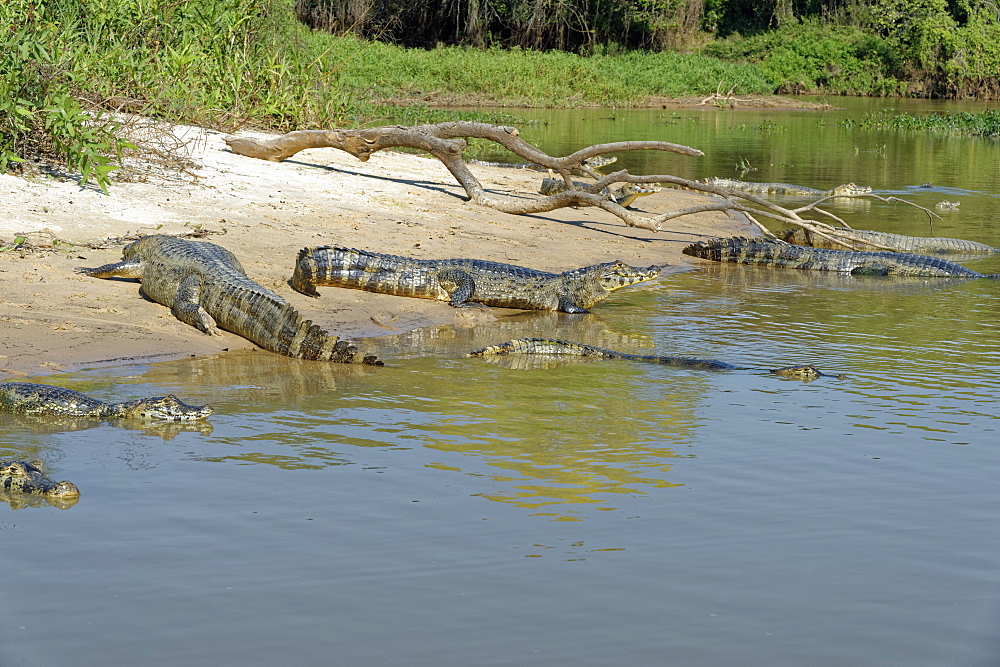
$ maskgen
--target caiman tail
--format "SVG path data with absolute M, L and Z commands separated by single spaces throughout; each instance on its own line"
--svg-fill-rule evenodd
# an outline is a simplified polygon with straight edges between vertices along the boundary
M 361 363 L 369 365 L 381 365 L 374 355 L 365 355 L 360 359 L 355 359 L 357 348 L 303 317 L 296 309 L 279 297 L 262 288 L 248 293 L 244 292 L 239 300 L 226 298 L 220 293 L 221 298 L 203 301 L 205 308 L 214 314 L 221 327 L 246 338 L 269 351 L 296 358 L 344 363 Z
M 392 274 L 399 272 L 399 257 L 339 246 L 324 246 L 322 254 L 314 252 L 319 248 L 311 247 L 302 248 L 298 254 L 291 282 L 293 289 L 308 296 L 319 297 L 316 285 L 349 287 L 377 291 L 373 286 L 392 279 Z M 417 280 L 408 285 L 393 285 L 395 295 L 434 298 L 431 290 L 422 290 Z

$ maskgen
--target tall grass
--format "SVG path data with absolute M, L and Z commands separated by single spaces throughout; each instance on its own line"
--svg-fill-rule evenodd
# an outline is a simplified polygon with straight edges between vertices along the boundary
M 431 50 L 404 49 L 376 42 L 364 42 L 352 37 L 341 37 L 337 43 L 338 51 L 327 56 L 345 63 L 338 76 L 344 88 L 381 99 L 476 103 L 503 106 L 532 106 L 569 107 L 583 105 L 633 105 L 652 97 L 710 94 L 721 83 L 745 93 L 770 94 L 776 86 L 755 66 L 733 64 L 694 54 L 632 52 L 617 56 L 596 55 L 585 57 L 558 51 L 542 52 L 528 50 L 474 49 L 459 47 L 444 47 Z

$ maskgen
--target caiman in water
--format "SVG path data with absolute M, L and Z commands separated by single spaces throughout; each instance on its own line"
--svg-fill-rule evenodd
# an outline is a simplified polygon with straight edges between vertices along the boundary
M 617 289 L 655 278 L 661 271 L 661 267 L 636 268 L 617 261 L 589 266 L 556 274 L 503 263 L 471 259 L 424 260 L 370 252 L 338 246 L 307 247 L 300 251 L 291 282 L 293 288 L 306 295 L 319 296 L 315 286 L 337 286 L 395 295 L 448 301 L 454 308 L 481 305 L 532 310 L 557 310 L 569 313 L 583 313 Z
M 210 406 L 193 406 L 184 403 L 172 394 L 162 397 L 143 398 L 115 403 L 107 403 L 73 390 L 49 385 L 20 382 L 0 382 L 0 410 L 24 415 L 49 415 L 88 418 L 98 420 L 120 419 L 125 420 L 144 420 L 185 421 L 203 419 L 213 412 Z
M 468 353 L 468 357 L 487 357 L 516 354 L 557 355 L 569 355 L 610 359 L 621 359 L 659 364 L 669 366 L 708 370 L 755 370 L 719 361 L 673 356 L 628 354 L 608 349 L 556 339 L 534 338 L 519 338 Z M 788 378 L 809 380 L 821 377 L 835 377 L 843 380 L 843 375 L 831 375 L 821 372 L 813 365 L 791 366 L 767 370 L 768 373 Z
M 628 183 L 614 190 L 604 188 L 600 193 L 624 208 L 629 208 L 637 198 L 657 193 L 663 189 L 657 184 L 646 184 Z M 539 191 L 543 195 L 555 194 L 568 190 L 564 179 L 551 178 L 543 178 Z M 589 192 L 590 184 L 573 180 L 573 185 L 577 189 Z
M 42 470 L 42 462 L 37 460 L 31 461 L 21 461 L 10 459 L 0 459 L 0 488 L 3 492 L 4 499 L 14 504 L 14 498 L 21 496 L 41 496 L 58 506 L 75 504 L 75 500 L 79 497 L 79 488 L 74 484 L 67 481 L 56 482 L 47 476 Z
M 702 183 L 735 191 L 758 194 L 789 196 L 812 196 L 817 197 L 858 195 L 871 193 L 872 188 L 868 186 L 859 186 L 853 183 L 847 183 L 825 191 L 814 188 L 784 183 L 758 183 L 718 177 L 709 177 L 695 181 Z
M 956 263 L 939 258 L 906 253 L 854 251 L 804 247 L 765 237 L 755 238 L 735 237 L 691 244 L 682 250 L 684 254 L 709 260 L 784 268 L 841 272 L 859 275 L 983 278 L 1000 279 L 1000 274 L 984 275 Z
M 861 246 L 875 244 L 884 250 L 920 254 L 960 254 L 965 255 L 1000 253 L 1000 249 L 981 243 L 960 239 L 937 237 L 917 237 L 866 230 L 862 230 L 838 227 L 831 230 L 831 234 L 837 238 Z M 840 245 L 828 238 L 803 228 L 779 231 L 777 235 L 786 242 L 798 245 L 820 248 L 845 249 L 844 245 Z
M 138 279 L 146 296 L 152 300 L 169 307 L 178 319 L 209 334 L 217 335 L 220 328 L 242 336 L 264 349 L 295 358 L 356 364 L 357 349 L 304 318 L 281 297 L 250 279 L 235 256 L 229 251 L 213 243 L 193 241 L 162 235 L 152 235 L 140 239 L 123 248 L 123 261 L 95 268 L 79 268 L 78 272 L 98 278 L 124 277 Z M 364 355 L 359 361 L 364 364 L 381 365 L 374 355 Z

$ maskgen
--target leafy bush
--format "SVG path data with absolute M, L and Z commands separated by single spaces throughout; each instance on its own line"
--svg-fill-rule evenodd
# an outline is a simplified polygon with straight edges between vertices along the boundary
M 804 21 L 780 30 L 744 38 L 735 36 L 709 44 L 701 51 L 706 55 L 729 61 L 754 63 L 759 65 L 763 73 L 781 89 L 791 92 L 819 92 L 876 96 L 900 94 L 904 85 L 901 81 L 902 63 L 886 40 L 851 27 L 825 25 L 815 21 Z
M 115 136 L 116 125 L 97 114 L 88 113 L 70 93 L 74 86 L 74 77 L 64 61 L 56 58 L 58 40 L 53 28 L 35 30 L 23 29 L 0 33 L 0 153 L 0 174 L 31 157 L 46 157 L 56 162 L 61 162 L 80 173 L 84 184 L 92 177 L 105 192 L 109 174 L 118 167 L 111 163 L 113 157 L 132 145 Z

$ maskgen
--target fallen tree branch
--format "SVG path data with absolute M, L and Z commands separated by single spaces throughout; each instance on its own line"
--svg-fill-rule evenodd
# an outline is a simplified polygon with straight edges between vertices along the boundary
M 667 221 L 692 214 L 717 211 L 741 213 L 765 235 L 775 235 L 756 218 L 762 217 L 802 227 L 849 247 L 859 241 L 845 236 L 827 223 L 803 218 L 800 214 L 812 211 L 831 218 L 847 228 L 839 217 L 816 207 L 834 196 L 824 196 L 800 208 L 788 209 L 756 195 L 669 175 L 632 175 L 625 169 L 602 175 L 588 168 L 584 161 L 602 154 L 646 150 L 668 151 L 690 156 L 702 156 L 702 151 L 683 145 L 660 141 L 623 141 L 592 145 L 563 157 L 552 156 L 520 138 L 517 128 L 465 121 L 413 126 L 391 126 L 350 130 L 299 130 L 269 139 L 230 137 L 225 140 L 234 153 L 264 160 L 281 161 L 310 148 L 337 148 L 365 161 L 378 151 L 393 148 L 409 148 L 426 152 L 441 161 L 464 189 L 470 201 L 478 205 L 514 215 L 536 214 L 566 207 L 597 207 L 615 216 L 630 226 L 659 232 Z M 528 161 L 559 174 L 568 185 L 565 191 L 532 200 L 493 195 L 487 192 L 461 156 L 472 138 L 490 140 Z M 649 216 L 626 209 L 609 197 L 607 188 L 616 183 L 665 184 L 720 197 L 723 201 L 696 205 Z M 592 184 L 580 186 L 571 180 L 573 170 L 582 170 L 597 180 Z M 853 197 L 871 197 L 885 201 L 894 200 L 871 195 L 849 195 Z

